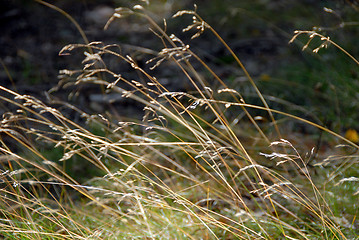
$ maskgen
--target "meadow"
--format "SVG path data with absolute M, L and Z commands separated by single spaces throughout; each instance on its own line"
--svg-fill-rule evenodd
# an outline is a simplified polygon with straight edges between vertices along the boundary
M 311 28 L 292 32 L 284 47 L 293 54 L 303 54 L 304 62 L 292 62 L 293 58 L 277 59 L 267 47 L 274 41 L 264 41 L 261 52 L 234 49 L 211 24 L 215 19 L 205 20 L 200 14 L 201 6 L 194 5 L 184 10 L 178 10 L 164 20 L 156 15 L 156 9 L 163 2 L 144 2 L 116 8 L 104 27 L 107 31 L 122 21 L 140 32 L 149 32 L 141 40 L 144 46 L 124 44 L 120 41 L 109 44 L 99 41 L 88 42 L 86 34 L 70 15 L 50 3 L 35 0 L 40 4 L 59 12 L 77 27 L 85 42 L 63 46 L 58 57 L 70 58 L 75 55 L 83 55 L 80 69 L 70 67 L 60 70 L 58 83 L 46 92 L 46 99 L 19 93 L 15 87 L 0 86 L 0 104 L 6 111 L 2 116 L 0 128 L 0 199 L 0 236 L 5 239 L 359 239 L 359 189 L 357 101 L 359 60 L 354 56 L 358 46 L 332 40 L 331 34 L 335 35 L 347 26 L 357 28 L 354 22 L 346 23 L 343 18 L 338 29 Z M 280 70 L 269 71 L 270 63 L 254 64 L 242 57 L 249 55 L 280 64 Z M 234 28 L 234 20 L 243 9 L 237 10 L 222 23 Z M 150 49 L 146 41 L 149 36 L 161 47 Z M 359 11 L 354 2 L 347 6 L 353 17 Z M 325 7 L 325 12 L 336 17 L 336 11 Z M 208 8 L 205 16 L 215 10 Z M 269 58 L 261 53 L 270 51 Z M 75 99 L 81 99 L 85 103 L 79 104 Z M 353 46 L 349 50 L 342 45 Z M 306 63 L 315 69 L 310 71 Z

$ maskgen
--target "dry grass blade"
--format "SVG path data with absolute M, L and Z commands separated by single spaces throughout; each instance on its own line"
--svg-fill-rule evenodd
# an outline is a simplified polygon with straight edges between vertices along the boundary
M 173 16 L 192 15 L 193 21 L 184 31 L 197 30 L 191 38 L 198 38 L 208 29 L 231 54 L 244 73 L 259 101 L 259 105 L 245 101 L 245 93 L 229 87 L 225 82 L 190 46 L 173 34 L 167 34 L 167 24 L 163 29 L 154 21 L 143 6 L 137 5 L 133 8 L 117 8 L 105 27 L 118 18 L 134 15 L 142 17 L 148 21 L 164 48 L 159 51 L 149 50 L 140 46 L 132 48 L 150 55 L 144 67 L 138 62 L 134 54 L 123 54 L 121 44 L 104 45 L 100 42 L 67 45 L 60 51 L 60 55 L 69 55 L 74 51 L 84 51 L 83 68 L 78 70 L 62 70 L 60 84 L 49 92 L 47 103 L 1 86 L 1 101 L 16 111 L 2 115 L 0 130 L 1 156 L 0 183 L 0 236 L 7 238 L 16 237 L 22 239 L 231 239 L 346 239 L 349 226 L 340 224 L 338 216 L 325 190 L 329 181 L 320 182 L 327 173 L 323 166 L 330 160 L 320 162 L 313 166 L 309 165 L 310 159 L 319 157 L 312 152 L 308 156 L 297 150 L 294 144 L 282 136 L 280 122 L 274 118 L 283 116 L 316 128 L 358 150 L 359 146 L 327 128 L 298 116 L 269 107 L 266 99 L 239 58 L 217 32 L 194 11 L 181 11 Z M 101 102 L 124 100 L 131 100 L 144 110 L 142 119 L 123 120 L 114 112 L 87 113 L 70 104 L 53 99 L 51 94 L 62 88 L 76 89 L 74 94 L 81 95 L 80 87 L 92 85 L 101 91 Z M 163 67 L 170 67 L 175 72 L 178 79 L 187 79 L 191 91 L 173 91 L 153 75 Z M 132 68 L 138 78 L 130 74 L 116 71 L 109 62 L 113 59 Z M 262 112 L 268 115 L 271 121 L 265 125 L 258 122 L 254 112 Z M 347 177 L 338 181 L 336 185 L 358 182 L 357 177 Z M 78 115 L 77 121 L 65 113 L 66 107 Z M 342 166 L 347 169 L 354 165 L 352 161 Z M 233 111 L 245 117 L 238 121 Z M 334 171 L 332 180 L 341 174 Z M 321 35 L 312 32 L 311 38 Z M 293 40 L 304 32 L 297 32 Z M 216 82 L 207 81 L 207 76 Z M 332 43 L 328 37 L 324 41 Z

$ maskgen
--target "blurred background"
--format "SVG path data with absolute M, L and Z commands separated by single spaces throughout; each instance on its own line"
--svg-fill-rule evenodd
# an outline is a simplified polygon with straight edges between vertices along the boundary
M 324 36 L 328 36 L 355 57 L 359 57 L 358 30 L 358 1 L 268 0 L 243 0 L 239 1 L 221 0 L 203 0 L 193 1 L 157 0 L 151 1 L 147 8 L 157 22 L 161 23 L 163 18 L 167 18 L 167 32 L 172 32 L 182 39 L 195 52 L 204 59 L 229 86 L 246 95 L 248 100 L 254 94 L 242 71 L 222 45 L 207 33 L 194 40 L 190 40 L 191 34 L 181 32 L 191 21 L 190 17 L 171 19 L 171 15 L 182 9 L 194 9 L 194 2 L 198 7 L 198 12 L 222 37 L 240 58 L 262 92 L 269 102 L 271 107 L 295 114 L 320 123 L 336 131 L 342 131 L 349 128 L 358 129 L 359 72 L 358 65 L 343 53 L 333 46 L 320 50 L 318 55 L 311 52 L 323 42 L 315 38 L 306 51 L 302 51 L 302 47 L 308 42 L 308 36 L 300 36 L 292 45 L 287 44 L 297 30 L 311 30 L 316 26 Z M 35 1 L 21 0 L 2 0 L 0 12 L 0 57 L 1 61 L 0 78 L 1 85 L 14 89 L 23 94 L 30 94 L 44 99 L 45 92 L 56 85 L 59 80 L 59 69 L 81 69 L 83 53 L 75 52 L 69 56 L 59 56 L 59 51 L 68 44 L 87 42 L 67 15 L 77 22 L 90 42 L 101 41 L 105 44 L 120 44 L 122 53 L 129 53 L 142 65 L 148 59 L 147 55 L 153 56 L 163 48 L 161 41 L 148 30 L 150 26 L 146 21 L 134 17 L 116 20 L 104 31 L 104 26 L 116 7 L 132 7 L 136 4 L 147 4 L 143 1 L 129 1 L 113 0 L 105 1 L 89 0 L 73 1 L 67 0 L 51 2 L 56 7 L 50 7 Z M 112 104 L 98 98 L 98 90 L 85 87 L 83 99 L 71 99 L 72 103 L 82 108 L 97 112 L 105 111 Z M 191 90 L 191 86 L 184 80 L 179 79 L 170 66 L 159 71 L 154 70 L 153 74 L 171 91 Z M 137 79 L 131 67 L 113 61 L 111 66 L 129 78 Z M 61 89 L 54 95 L 65 100 L 67 95 Z M 123 101 L 120 105 L 132 110 L 132 103 Z M 255 96 L 250 102 L 255 104 L 257 100 Z M 300 129 L 305 132 L 309 129 Z

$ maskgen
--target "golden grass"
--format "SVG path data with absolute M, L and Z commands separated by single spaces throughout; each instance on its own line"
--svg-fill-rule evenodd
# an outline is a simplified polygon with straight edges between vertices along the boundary
M 171 92 L 149 72 L 140 67 L 132 56 L 120 54 L 121 45 L 105 46 L 101 43 L 73 44 L 63 48 L 59 54 L 68 54 L 76 50 L 85 49 L 84 67 L 81 71 L 65 70 L 60 73 L 69 76 L 58 85 L 63 87 L 93 84 L 104 90 L 103 94 L 114 93 L 133 100 L 144 106 L 144 120 L 119 121 L 113 113 L 90 114 L 77 110 L 86 124 L 80 124 L 65 116 L 61 111 L 30 96 L 19 94 L 0 85 L 1 101 L 17 110 L 3 115 L 1 123 L 1 200 L 0 235 L 10 239 L 241 239 L 347 239 L 348 229 L 355 231 L 355 215 L 351 225 L 347 226 L 343 222 L 347 215 L 340 216 L 332 208 L 324 189 L 325 185 L 317 181 L 327 174 L 329 169 L 320 168 L 328 162 L 317 162 L 317 168 L 308 164 L 310 160 L 317 157 L 314 152 L 304 155 L 287 139 L 277 118 L 281 115 L 313 126 L 340 140 L 351 148 L 359 148 L 356 144 L 318 124 L 275 109 L 271 109 L 243 64 L 217 32 L 194 11 L 181 11 L 173 16 L 190 15 L 194 22 L 183 31 L 195 30 L 193 38 L 199 37 L 205 31 L 210 31 L 231 53 L 258 96 L 262 105 L 254 105 L 246 101 L 245 94 L 231 88 L 186 44 L 174 35 L 169 34 L 154 21 L 142 6 L 137 5 L 132 9 L 118 8 L 106 26 L 116 19 L 131 13 L 146 19 L 165 47 L 154 57 L 147 61 L 154 68 L 160 68 L 168 61 L 183 73 L 177 79 L 186 78 L 191 84 L 192 92 Z M 131 80 L 107 67 L 105 57 L 110 56 L 132 67 L 142 77 L 137 80 Z M 87 164 L 98 169 L 101 174 L 87 177 L 87 182 L 78 182 L 75 169 L 81 168 Z M 258 124 L 252 110 L 260 111 L 271 120 L 266 125 Z M 342 155 L 346 160 L 340 168 L 357 167 L 357 156 L 352 154 L 352 158 Z M 217 83 L 208 82 L 201 71 L 206 71 Z M 237 112 L 246 117 L 239 121 L 228 112 Z M 70 169 L 65 165 L 76 158 L 78 165 Z M 341 182 L 335 176 L 330 180 L 337 184 L 354 180 L 347 178 Z M 94 128 L 99 129 L 100 133 L 95 134 Z

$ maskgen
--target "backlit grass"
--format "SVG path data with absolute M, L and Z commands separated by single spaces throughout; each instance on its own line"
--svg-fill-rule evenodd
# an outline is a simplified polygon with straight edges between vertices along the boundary
M 83 69 L 62 70 L 58 88 L 71 89 L 73 95 L 87 94 L 80 87 L 92 86 L 104 95 L 129 99 L 143 110 L 143 118 L 137 119 L 132 116 L 119 117 L 116 110 L 94 113 L 58 101 L 49 91 L 47 104 L 29 95 L 22 95 L 10 89 L 0 86 L 2 104 L 14 110 L 3 115 L 1 123 L 1 181 L 0 234 L 7 239 L 354 239 L 358 237 L 358 177 L 357 145 L 321 124 L 314 116 L 311 120 L 272 107 L 240 59 L 214 29 L 197 14 L 196 9 L 176 12 L 175 18 L 190 16 L 193 22 L 182 29 L 194 38 L 200 38 L 203 33 L 212 34 L 215 42 L 224 46 L 240 69 L 250 91 L 241 91 L 228 86 L 222 78 L 184 42 L 175 35 L 166 31 L 166 24 L 160 26 L 140 4 L 130 8 L 117 8 L 107 27 L 124 16 L 133 15 L 146 20 L 163 47 L 153 55 L 145 55 L 145 66 L 140 66 L 134 54 L 122 55 L 121 44 L 105 45 L 100 42 L 67 45 L 61 50 L 60 55 L 84 51 Z M 185 81 L 189 83 L 188 91 L 171 91 L 153 73 L 153 69 L 160 72 L 165 67 L 178 74 L 172 81 Z M 301 124 L 320 132 L 322 136 L 306 135 L 287 130 L 290 124 Z M 117 72 L 112 62 L 130 65 L 137 77 L 128 73 Z M 341 47 L 323 36 L 319 35 L 323 44 L 330 42 L 335 47 Z M 316 150 L 319 143 L 325 146 Z

